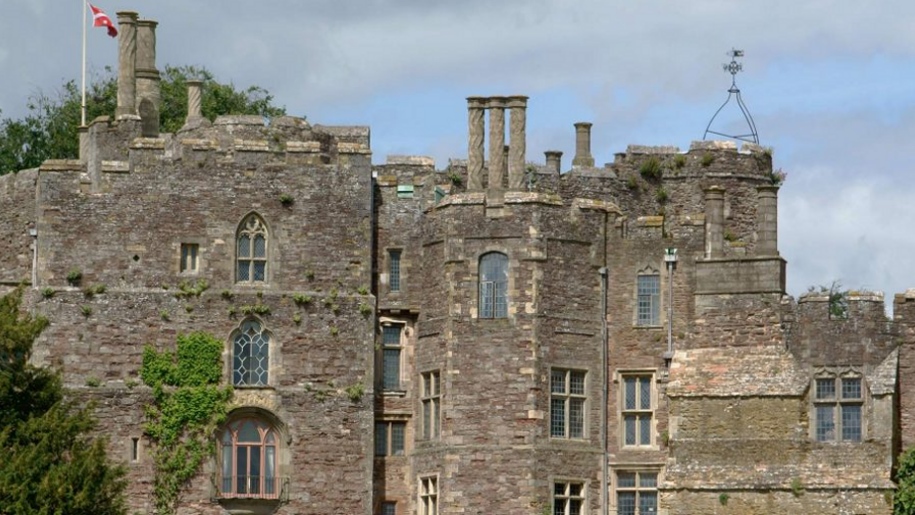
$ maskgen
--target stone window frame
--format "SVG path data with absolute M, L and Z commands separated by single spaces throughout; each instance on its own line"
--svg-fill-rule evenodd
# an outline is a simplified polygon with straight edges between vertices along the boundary
M 585 440 L 589 437 L 588 424 L 588 412 L 590 404 L 588 395 L 589 383 L 589 374 L 587 368 L 581 367 L 551 367 L 549 379 L 550 411 L 548 421 L 550 438 L 562 440 Z M 580 434 L 572 435 L 573 421 L 572 407 L 576 401 L 580 402 L 581 423 Z M 562 434 L 555 433 L 554 418 L 555 414 L 554 405 L 557 401 L 562 402 L 563 406 Z M 581 393 L 573 392 L 572 385 L 573 374 L 581 374 Z M 556 390 L 554 379 L 557 372 L 563 374 L 563 387 L 561 392 Z
M 812 422 L 809 429 L 811 440 L 821 444 L 858 444 L 866 440 L 868 432 L 867 415 L 870 405 L 871 396 L 869 392 L 865 374 L 855 368 L 821 368 L 814 373 L 810 385 L 810 407 L 809 418 Z M 843 434 L 845 429 L 842 407 L 858 407 L 858 421 L 859 434 L 857 439 L 846 439 Z M 819 432 L 820 418 L 819 411 L 820 407 L 832 407 L 833 428 L 832 435 L 821 439 Z M 846 397 L 844 391 L 845 380 L 857 380 L 859 387 L 860 397 Z M 818 383 L 832 380 L 834 393 L 833 397 L 819 397 Z
M 386 249 L 386 264 L 388 292 L 395 294 L 403 292 L 404 288 L 404 267 L 403 265 L 404 249 L 400 247 L 391 247 Z
M 442 403 L 442 369 L 434 369 L 420 373 L 420 414 L 421 422 L 419 431 L 422 440 L 429 441 L 441 439 Z
M 272 246 L 271 230 L 264 217 L 252 210 L 243 217 L 237 226 L 234 239 L 233 262 L 233 276 L 235 285 L 260 286 L 268 284 L 271 280 L 273 272 L 271 264 Z M 239 250 L 241 238 L 246 233 L 254 236 L 262 235 L 264 240 L 264 256 L 256 256 L 255 237 L 249 244 L 249 255 L 241 256 Z M 242 261 L 248 261 L 248 279 L 239 279 L 239 272 Z M 257 263 L 263 263 L 264 268 L 263 275 L 263 280 L 256 280 L 252 278 L 255 272 Z
M 271 422 L 263 417 L 249 414 L 243 416 L 235 417 L 228 421 L 220 428 L 217 454 L 218 468 L 218 497 L 225 499 L 279 499 L 284 485 L 280 472 L 280 452 L 282 439 L 280 434 Z M 238 474 L 240 448 L 247 448 L 245 469 L 250 473 L 252 452 L 256 447 L 260 475 Z M 259 440 L 241 441 L 239 434 L 241 429 L 249 424 L 253 425 L 259 436 Z M 244 477 L 245 488 L 239 488 Z
M 633 369 L 618 369 L 615 373 L 614 382 L 617 386 L 618 393 L 616 397 L 617 407 L 616 411 L 618 432 L 618 439 L 619 447 L 631 450 L 660 450 L 657 434 L 658 417 L 657 413 L 660 395 L 658 386 L 659 378 L 658 370 L 654 368 L 635 368 Z M 626 382 L 628 378 L 648 379 L 650 387 L 650 407 L 646 409 L 639 406 L 642 396 L 638 387 L 640 383 L 636 384 L 637 407 L 630 409 L 626 409 Z M 635 429 L 636 444 L 627 444 L 626 416 L 636 416 Z M 639 419 L 647 415 L 649 419 L 649 444 L 641 443 L 643 426 L 639 423 Z
M 588 498 L 590 491 L 590 485 L 588 480 L 578 478 L 556 477 L 551 479 L 550 483 L 551 487 L 550 497 L 551 501 L 551 514 L 574 515 L 582 515 L 590 513 L 588 502 Z M 572 508 L 574 500 L 580 501 L 579 509 L 574 511 Z M 576 494 L 572 488 L 573 484 L 580 487 Z M 561 486 L 562 492 L 558 491 Z M 561 506 L 556 505 L 561 502 Z
M 633 287 L 633 293 L 635 301 L 633 312 L 633 326 L 640 328 L 662 328 L 665 321 L 663 310 L 665 278 L 660 269 L 652 264 L 648 264 L 637 270 Z M 640 291 L 640 277 L 657 277 L 658 290 L 655 296 L 656 300 L 656 304 L 651 304 L 657 311 L 656 316 L 656 320 L 649 320 L 644 323 L 640 313 L 641 301 L 642 295 Z
M 376 419 L 375 423 L 374 454 L 376 458 L 397 457 L 405 456 L 407 451 L 407 420 L 400 418 L 386 418 Z M 394 427 L 399 427 L 401 431 L 398 450 L 397 446 L 398 441 L 394 435 Z M 379 439 L 380 434 L 379 430 L 379 426 L 383 426 L 384 438 L 382 443 Z
M 406 320 L 383 316 L 378 320 L 379 326 L 376 367 L 379 372 L 376 374 L 376 388 L 384 395 L 391 395 L 400 396 L 405 395 L 407 387 L 406 383 L 409 376 L 407 372 L 407 358 L 409 351 L 409 344 L 411 332 L 411 324 Z M 390 388 L 386 387 L 385 362 L 385 355 L 388 351 L 398 353 L 397 361 L 398 371 L 396 387 Z M 400 336 L 399 343 L 395 345 L 385 343 L 385 327 L 400 327 Z
M 197 275 L 200 271 L 200 253 L 201 247 L 200 243 L 191 241 L 183 241 L 179 243 L 179 259 L 178 270 L 181 275 Z
M 440 499 L 440 486 L 441 486 L 439 474 L 422 474 L 418 476 L 417 485 L 417 511 L 418 515 L 438 515 Z
M 475 273 L 477 280 L 477 294 L 476 319 L 490 320 L 509 319 L 512 312 L 511 307 L 511 298 L 510 294 L 512 283 L 511 271 L 512 267 L 512 261 L 508 252 L 503 249 L 487 249 L 480 253 L 475 262 Z M 488 281 L 484 284 L 483 277 L 484 260 L 490 256 L 502 256 L 504 260 L 504 292 L 500 293 L 496 291 L 498 281 Z M 487 293 L 491 296 L 490 309 L 484 312 L 484 306 L 488 304 L 484 301 L 484 297 Z M 500 298 L 504 298 L 504 312 L 498 309 L 497 303 Z M 486 292 L 486 284 L 493 284 L 492 291 Z
M 653 492 L 655 495 L 655 503 L 656 509 L 660 504 L 659 485 L 663 482 L 664 468 L 662 464 L 611 464 L 610 505 L 610 513 L 626 514 L 620 510 L 619 501 L 619 496 L 620 492 L 635 492 L 635 514 L 640 514 L 640 502 L 641 494 L 645 492 Z M 620 486 L 620 474 L 635 474 L 635 486 Z M 651 474 L 655 475 L 655 486 L 641 486 L 641 478 L 642 474 Z
M 272 388 L 276 359 L 276 340 L 275 336 L 262 319 L 256 316 L 247 316 L 239 322 L 229 335 L 227 349 L 228 356 L 227 363 L 227 371 L 229 379 L 229 383 L 236 389 L 249 389 Z M 261 327 L 259 333 L 267 337 L 266 348 L 267 354 L 265 368 L 266 380 L 262 383 L 236 382 L 236 371 L 237 365 L 235 360 L 236 354 L 236 341 L 244 329 L 245 325 L 252 322 L 257 324 Z

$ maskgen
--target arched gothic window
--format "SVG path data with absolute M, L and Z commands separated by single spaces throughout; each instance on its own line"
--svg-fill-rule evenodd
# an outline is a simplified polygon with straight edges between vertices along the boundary
M 241 224 L 237 233 L 236 276 L 236 282 L 266 282 L 267 266 L 267 239 L 268 233 L 264 222 L 257 214 L 250 214 Z
M 278 436 L 271 426 L 258 419 L 246 418 L 229 423 L 222 432 L 220 443 L 220 468 L 221 474 L 220 493 L 223 498 L 260 498 L 267 499 L 279 497 L 280 490 L 277 479 L 277 458 Z
M 268 384 L 269 353 L 270 336 L 257 320 L 246 320 L 235 334 L 233 340 L 233 384 L 237 386 L 264 386 Z
M 508 285 L 508 257 L 504 254 L 496 252 L 492 252 L 482 255 L 479 264 L 479 318 L 506 318 L 508 314 L 508 301 L 507 297 Z

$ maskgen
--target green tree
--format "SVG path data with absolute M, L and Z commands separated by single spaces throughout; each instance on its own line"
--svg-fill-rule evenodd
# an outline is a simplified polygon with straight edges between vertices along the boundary
M 119 515 L 125 512 L 123 492 L 126 486 L 124 469 L 110 463 L 106 455 L 104 440 L 91 438 L 89 434 L 96 426 L 88 408 L 79 408 L 63 397 L 63 389 L 59 376 L 49 369 L 29 364 L 33 342 L 47 325 L 47 319 L 20 314 L 22 287 L 0 299 L 0 449 L 4 450 L 0 463 L 0 515 Z
M 915 448 L 911 448 L 903 452 L 900 457 L 896 480 L 898 486 L 893 499 L 894 509 L 894 515 L 915 515 Z
M 24 118 L 16 120 L 7 118 L 0 121 L 0 175 L 39 166 L 46 159 L 78 158 L 78 128 L 80 121 L 81 94 L 75 81 L 71 80 L 64 83 L 61 88 L 52 94 L 39 91 L 30 98 L 27 104 L 28 113 Z M 162 132 L 175 132 L 183 125 L 187 111 L 187 79 L 203 80 L 202 112 L 210 121 L 221 114 L 248 114 L 272 117 L 285 115 L 285 108 L 274 106 L 272 94 L 257 85 L 238 90 L 233 84 L 220 83 L 206 68 L 190 66 L 166 66 L 161 81 L 160 127 Z M 109 67 L 102 76 L 95 77 L 87 91 L 87 122 L 101 115 L 113 115 L 117 102 L 117 77 Z

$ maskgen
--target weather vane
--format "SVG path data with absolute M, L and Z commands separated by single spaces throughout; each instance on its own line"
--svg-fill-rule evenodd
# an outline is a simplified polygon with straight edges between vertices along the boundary
M 742 99 L 740 90 L 736 84 L 736 76 L 742 69 L 742 64 L 737 62 L 737 58 L 745 56 L 743 50 L 733 49 L 727 54 L 731 57 L 731 61 L 723 65 L 724 70 L 732 75 L 732 82 L 731 86 L 728 90 L 729 95 L 725 101 L 717 110 L 707 125 L 703 139 L 707 139 L 708 135 L 711 134 L 748 142 L 759 144 L 759 139 L 755 123 L 748 109 Z M 729 134 L 715 131 L 711 129 L 712 124 L 717 116 L 728 103 L 732 97 L 736 97 L 736 101 L 749 128 L 749 132 L 744 134 Z

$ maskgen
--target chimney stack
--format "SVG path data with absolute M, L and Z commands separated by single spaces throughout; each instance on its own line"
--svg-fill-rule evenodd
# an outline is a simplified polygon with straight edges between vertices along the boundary
M 547 170 L 554 174 L 559 175 L 561 172 L 561 159 L 563 152 L 555 150 L 549 150 L 544 152 L 546 161 L 546 166 Z
M 592 124 L 588 122 L 579 122 L 574 124 L 576 131 L 576 153 L 572 163 L 574 167 L 594 167 L 594 159 L 591 154 L 591 130 Z
M 488 181 L 488 189 L 493 190 L 501 190 L 503 181 L 505 136 L 504 132 L 505 124 L 504 114 L 505 106 L 505 97 L 490 97 L 489 100 L 490 121 L 489 125 L 490 133 L 490 153 Z
M 509 189 L 520 189 L 524 181 L 525 169 L 526 139 L 526 112 L 528 96 L 513 96 L 507 98 L 507 106 L 510 110 L 510 120 L 509 125 L 510 133 L 508 167 L 509 183 Z
M 117 95 L 116 120 L 129 119 L 138 119 L 136 101 L 136 77 L 135 73 L 136 67 L 137 43 L 137 13 L 130 11 L 117 12 L 119 28 L 119 43 Z
M 482 173 L 484 161 L 484 112 L 486 105 L 486 99 L 482 97 L 467 97 L 468 109 L 468 127 L 469 131 L 468 146 L 468 190 L 479 190 L 483 189 L 482 180 Z
M 156 67 L 156 41 L 155 30 L 158 22 L 150 20 L 138 20 L 137 25 L 136 86 L 138 111 L 142 121 L 142 134 L 147 137 L 156 137 L 159 133 L 159 114 L 161 109 L 160 74 Z
M 200 121 L 203 117 L 202 112 L 202 80 L 187 80 L 186 82 L 188 89 L 188 111 L 185 125 L 188 126 Z

